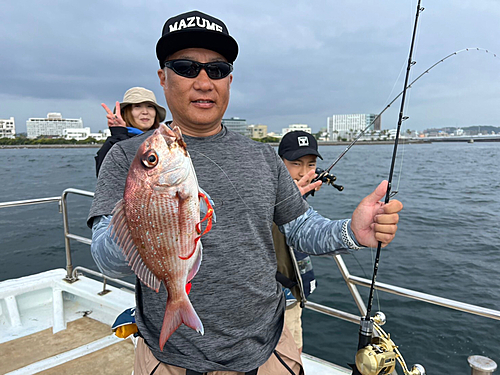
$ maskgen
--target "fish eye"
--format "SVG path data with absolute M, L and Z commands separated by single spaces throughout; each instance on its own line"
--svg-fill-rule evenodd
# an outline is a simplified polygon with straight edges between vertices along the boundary
M 149 150 L 143 155 L 142 160 L 143 163 L 146 167 L 151 168 L 155 167 L 157 165 L 158 161 L 158 157 L 157 153 L 153 150 Z

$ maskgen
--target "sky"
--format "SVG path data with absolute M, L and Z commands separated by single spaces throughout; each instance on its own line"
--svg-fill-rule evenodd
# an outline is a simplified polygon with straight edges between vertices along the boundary
M 82 118 L 85 126 L 96 132 L 106 128 L 106 114 L 100 104 L 104 102 L 111 108 L 129 87 L 140 86 L 153 90 L 160 105 L 166 105 L 157 74 L 158 64 L 155 47 L 165 21 L 172 16 L 195 9 L 222 19 L 239 45 L 240 52 L 234 64 L 230 103 L 224 118 L 237 117 L 246 119 L 248 124 L 265 124 L 269 131 L 279 132 L 292 123 L 308 124 L 315 133 L 326 126 L 328 115 L 355 113 L 380 113 L 403 88 L 417 4 L 417 0 L 310 0 L 306 1 L 254 0 L 250 2 L 222 1 L 126 1 L 6 0 L 2 2 L 3 17 L 0 26 L 0 119 L 15 118 L 17 133 L 25 132 L 28 117 L 45 117 L 50 112 L 60 112 L 64 118 Z M 421 131 L 431 127 L 483 125 L 500 126 L 500 0 L 423 0 L 421 4 L 425 9 L 420 15 L 410 81 L 450 53 L 461 51 L 438 65 L 416 82 L 407 94 L 404 128 Z M 382 129 L 396 128 L 401 101 L 396 101 L 382 116 Z

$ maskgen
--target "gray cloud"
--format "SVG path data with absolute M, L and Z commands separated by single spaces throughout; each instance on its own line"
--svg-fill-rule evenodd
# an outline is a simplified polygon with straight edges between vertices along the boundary
M 27 0 L 2 4 L 4 18 L 0 25 L 2 58 L 0 73 L 0 118 L 15 117 L 18 131 L 25 131 L 25 122 L 30 117 L 43 117 L 49 112 L 61 112 L 64 117 L 82 117 L 85 125 L 96 131 L 105 127 L 105 118 L 100 103 L 114 104 L 130 86 L 142 86 L 152 89 L 162 105 L 164 100 L 156 73 L 158 66 L 155 55 L 155 46 L 165 20 L 172 15 L 196 8 L 221 18 L 240 45 L 240 56 L 236 59 L 231 101 L 226 115 L 246 118 L 249 123 L 263 123 L 276 132 L 291 123 L 307 123 L 316 131 L 326 124 L 326 117 L 332 114 L 378 112 L 402 89 L 405 63 L 408 55 L 416 1 L 389 0 L 382 2 L 336 0 L 307 2 L 264 1 L 260 0 L 242 4 L 226 1 L 211 3 L 193 0 L 190 4 L 154 1 L 143 3 L 132 1 L 94 1 L 80 2 Z M 485 47 L 492 52 L 476 51 L 463 52 L 451 58 L 421 79 L 409 92 L 407 128 L 421 129 L 434 126 L 484 124 L 500 125 L 499 55 L 498 26 L 500 2 L 492 0 L 460 1 L 444 0 L 438 3 L 424 1 L 425 12 L 421 13 L 413 77 L 450 53 L 468 47 Z M 383 128 L 395 128 L 399 103 L 383 115 Z

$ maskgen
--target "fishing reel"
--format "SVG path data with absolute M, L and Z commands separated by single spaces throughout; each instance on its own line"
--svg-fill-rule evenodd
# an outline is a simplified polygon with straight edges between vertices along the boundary
M 312 182 L 318 181 L 320 180 L 325 184 L 331 185 L 339 191 L 343 191 L 344 187 L 340 185 L 335 184 L 336 179 L 337 179 L 335 175 L 330 174 L 326 171 L 321 169 L 322 168 L 316 168 L 315 172 L 317 176 Z
M 390 335 L 385 332 L 381 327 L 386 321 L 385 313 L 377 312 L 372 320 L 377 336 L 373 337 L 368 345 L 358 350 L 355 360 L 357 370 L 363 375 L 382 375 L 391 374 L 395 369 L 397 360 L 401 366 L 405 375 L 426 375 L 425 369 L 422 365 L 416 364 L 409 370 L 402 356 L 394 342 L 390 339 Z
M 330 185 L 337 189 L 339 191 L 343 191 L 344 187 L 340 185 L 335 184 L 336 179 L 337 179 L 335 175 L 330 174 L 326 171 L 320 168 L 316 168 L 315 173 L 318 175 L 310 182 L 313 183 L 320 180 L 325 184 Z M 312 190 L 305 194 L 304 197 L 308 197 L 309 195 L 314 196 L 315 190 Z

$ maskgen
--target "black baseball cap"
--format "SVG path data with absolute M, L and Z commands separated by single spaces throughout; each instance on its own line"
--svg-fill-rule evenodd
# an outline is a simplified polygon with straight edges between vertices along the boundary
M 279 156 L 287 160 L 292 161 L 296 160 L 306 155 L 315 155 L 322 159 L 323 159 L 318 150 L 318 145 L 316 139 L 310 134 L 306 132 L 302 131 L 294 131 L 285 134 L 282 139 L 280 143 L 278 148 L 278 152 Z
M 199 11 L 195 10 L 172 17 L 165 22 L 162 33 L 162 37 L 158 41 L 156 47 L 156 54 L 162 69 L 166 58 L 170 55 L 180 50 L 188 48 L 205 48 L 219 53 L 226 58 L 229 63 L 233 63 L 238 54 L 238 46 L 236 41 L 229 34 L 227 27 L 221 20 Z

